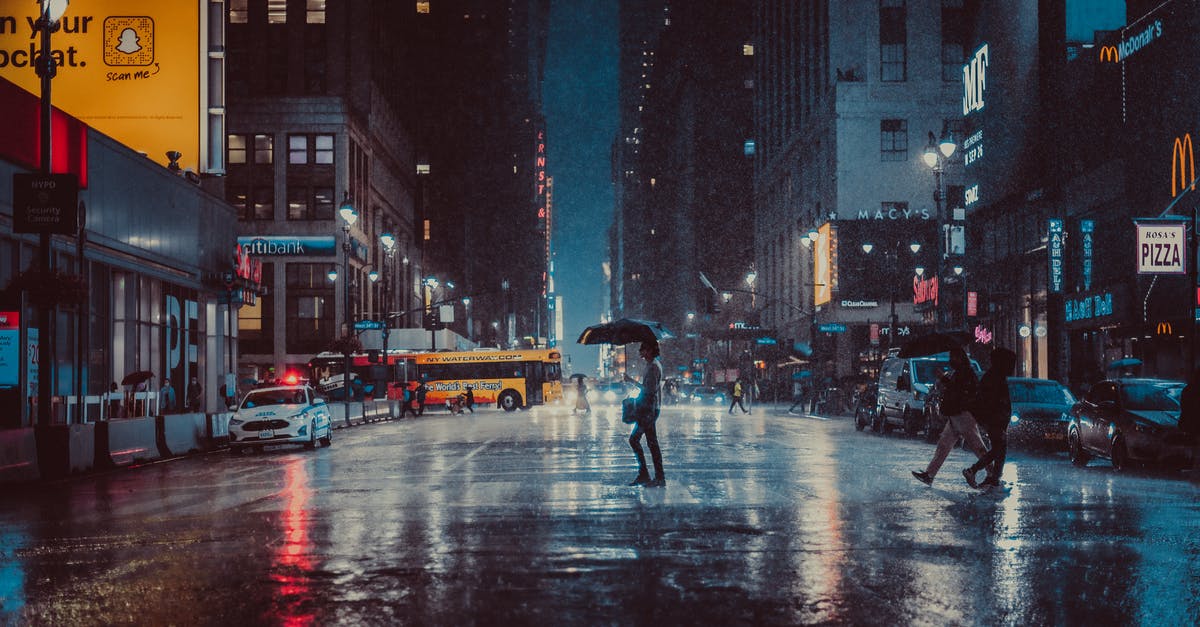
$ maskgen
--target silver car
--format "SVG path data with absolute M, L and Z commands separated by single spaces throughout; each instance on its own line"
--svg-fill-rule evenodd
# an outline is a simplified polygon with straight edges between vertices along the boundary
M 330 411 L 324 399 L 316 395 L 313 389 L 306 385 L 294 385 L 262 388 L 252 390 L 241 400 L 229 422 L 230 451 L 237 453 L 249 445 L 259 451 L 264 445 L 294 443 L 313 449 L 318 441 L 324 446 L 330 446 L 332 441 L 332 423 Z
M 1074 465 L 1083 466 L 1093 457 L 1109 458 L 1116 469 L 1124 469 L 1136 463 L 1152 463 L 1166 466 L 1185 467 L 1191 464 L 1192 438 L 1179 429 L 1180 397 L 1184 385 L 1181 381 L 1147 378 L 1122 378 L 1102 381 L 1092 386 L 1087 393 L 1071 410 L 1067 436 L 1069 456 Z

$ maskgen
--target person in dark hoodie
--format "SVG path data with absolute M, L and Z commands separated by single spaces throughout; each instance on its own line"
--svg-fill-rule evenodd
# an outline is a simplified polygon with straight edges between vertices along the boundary
M 986 432 L 990 442 L 990 450 L 973 465 L 962 471 L 967 483 L 974 488 L 999 486 L 1007 449 L 1007 430 L 1010 424 L 1011 402 L 1007 378 L 1013 374 L 1017 354 L 1009 349 L 998 347 L 991 352 L 989 370 L 982 375 L 975 401 L 971 411 Z M 976 483 L 976 476 L 978 471 L 987 467 L 987 474 L 982 483 Z

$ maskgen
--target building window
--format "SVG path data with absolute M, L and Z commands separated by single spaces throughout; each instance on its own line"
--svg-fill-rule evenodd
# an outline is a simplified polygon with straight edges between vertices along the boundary
M 269 135 L 254 135 L 254 163 L 259 164 L 269 164 L 273 162 L 273 137 Z
M 745 156 L 753 156 L 756 152 L 756 143 L 754 139 L 749 139 L 744 141 L 743 150 Z
M 332 264 L 290 263 L 286 266 L 287 301 L 286 306 L 286 351 L 290 353 L 317 353 L 325 349 L 334 336 L 334 294 L 335 284 L 328 280 L 328 272 L 336 267 Z
M 230 24 L 244 24 L 248 22 L 248 7 L 247 9 L 248 0 L 228 0 L 229 9 L 228 12 L 228 20 Z
M 333 187 L 319 187 L 296 186 L 288 188 L 288 201 L 287 220 L 330 220 L 334 218 L 333 207 Z
M 942 0 L 941 21 L 941 56 L 943 81 L 954 82 L 961 79 L 961 68 L 965 59 L 965 30 L 963 12 L 963 0 Z
M 426 1 L 417 1 L 416 4 L 416 12 L 419 14 L 430 14 L 430 2 Z
M 880 0 L 879 40 L 880 44 L 880 81 L 891 82 L 906 81 L 906 15 L 905 0 Z
M 274 198 L 273 187 L 267 186 L 256 186 L 253 191 L 253 220 L 274 220 Z
M 242 135 L 228 135 L 227 140 L 227 164 L 243 164 L 247 163 L 247 148 L 246 137 Z
M 881 161 L 907 161 L 907 121 L 900 119 L 883 119 L 880 124 L 881 138 Z
M 287 15 L 287 0 L 267 0 L 267 18 L 269 24 L 285 24 Z
M 311 24 L 325 24 L 325 18 L 326 0 L 307 0 L 306 5 L 306 23 Z
M 754 47 L 753 43 L 743 43 L 743 56 L 754 56 Z
M 248 196 L 244 188 L 236 187 L 231 184 L 227 184 L 226 189 L 226 201 L 237 209 L 237 218 L 244 221 L 250 219 L 247 202 Z
M 289 147 L 288 164 L 306 164 L 308 161 L 308 137 L 305 135 L 290 135 L 288 138 Z
M 287 220 L 310 220 L 309 191 L 307 187 L 289 187 L 287 191 L 288 195 Z
M 314 139 L 315 152 L 314 155 L 314 163 L 319 164 L 334 164 L 334 139 L 333 135 L 316 135 Z

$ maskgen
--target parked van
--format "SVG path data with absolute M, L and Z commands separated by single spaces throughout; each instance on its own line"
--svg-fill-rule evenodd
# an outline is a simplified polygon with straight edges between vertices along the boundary
M 901 426 L 908 434 L 936 431 L 930 427 L 931 419 L 926 406 L 932 388 L 938 377 L 949 369 L 949 353 L 943 353 L 925 357 L 901 358 L 893 354 L 886 358 L 880 369 L 878 383 L 877 410 L 872 429 L 878 432 L 890 432 L 893 426 Z M 982 370 L 976 361 L 972 360 L 972 366 L 978 376 Z

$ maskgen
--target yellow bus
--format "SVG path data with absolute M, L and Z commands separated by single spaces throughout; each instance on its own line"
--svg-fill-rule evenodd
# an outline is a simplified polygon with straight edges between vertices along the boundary
M 562 402 L 563 396 L 561 352 L 556 349 L 502 350 L 482 349 L 462 352 L 428 352 L 405 355 L 415 363 L 417 376 L 427 386 L 426 405 L 438 406 L 464 392 L 468 385 L 472 387 L 475 404 L 493 404 L 507 411 L 539 405 Z

